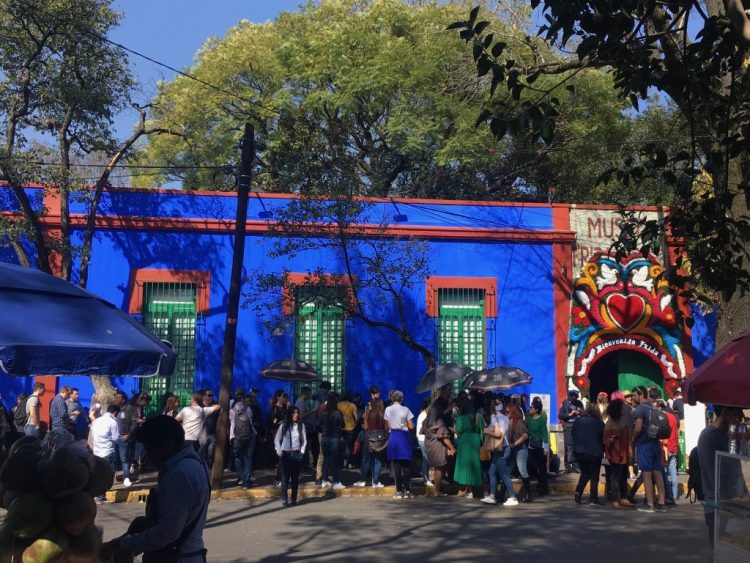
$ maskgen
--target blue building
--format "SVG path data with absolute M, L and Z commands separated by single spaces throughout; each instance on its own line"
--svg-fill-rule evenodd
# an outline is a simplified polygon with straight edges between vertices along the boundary
M 378 323 L 406 327 L 411 338 L 433 352 L 438 363 L 460 362 L 478 369 L 503 365 L 519 366 L 533 375 L 533 383 L 516 392 L 548 395 L 554 423 L 556 408 L 571 380 L 566 371 L 576 233 L 570 228 L 570 205 L 392 199 L 361 200 L 362 208 L 348 232 L 361 257 L 373 256 L 375 242 L 384 242 L 407 270 L 410 252 L 418 252 L 429 264 L 422 279 L 413 279 L 402 290 L 403 317 L 395 302 L 382 299 L 362 260 L 347 267 L 338 251 L 327 244 L 308 244 L 294 255 L 276 256 L 277 244 L 283 239 L 316 240 L 316 233 L 335 227 L 326 217 L 292 235 L 278 232 L 276 219 L 300 201 L 292 195 L 251 194 L 244 262 L 244 305 L 239 314 L 234 387 L 259 387 L 264 404 L 283 383 L 259 378 L 258 371 L 270 361 L 294 356 L 312 363 L 337 389 L 365 393 L 370 385 L 403 390 L 413 411 L 421 401 L 413 391 L 427 367 L 424 356 L 405 344 L 398 333 L 365 322 L 351 311 L 352 279 L 356 285 L 354 298 Z M 178 370 L 170 380 L 121 378 L 114 383 L 129 394 L 144 388 L 157 396 L 168 390 L 185 395 L 198 388 L 218 389 L 237 200 L 235 193 L 168 190 L 109 189 L 102 196 L 87 288 L 131 313 L 161 337 L 172 341 L 179 354 Z M 30 390 L 31 378 L 2 378 L 0 387 L 7 405 L 18 392 Z M 64 378 L 58 384 L 78 387 L 85 405 L 94 390 L 88 377 Z M 71 224 L 79 241 L 85 221 L 85 203 L 71 203 Z M 59 209 L 48 196 L 45 224 L 52 228 L 60 222 Z M 259 288 L 262 275 L 286 280 L 284 288 Z M 13 195 L 0 189 L 6 216 L 15 213 Z M 43 188 L 30 188 L 37 206 L 44 202 Z M 11 249 L 1 249 L 3 261 L 16 262 Z M 682 349 L 689 361 L 691 349 Z

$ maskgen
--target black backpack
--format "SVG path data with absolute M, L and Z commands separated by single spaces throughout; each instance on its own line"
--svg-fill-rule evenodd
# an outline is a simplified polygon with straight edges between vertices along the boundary
M 667 415 L 662 411 L 655 407 L 651 407 L 650 412 L 649 421 L 647 429 L 647 435 L 649 439 L 667 439 L 671 434 L 671 429 Z
M 704 496 L 702 486 L 702 480 L 698 452 L 697 447 L 694 447 L 689 455 L 688 464 L 688 473 L 687 492 L 686 496 L 692 504 L 697 501 L 704 501 Z M 694 497 L 691 497 L 691 492 L 695 492 Z
M 245 440 L 250 438 L 252 434 L 252 424 L 250 415 L 252 414 L 249 408 L 245 408 L 241 412 L 237 409 L 235 409 L 235 418 L 234 435 L 236 439 Z
M 16 428 L 23 428 L 28 421 L 28 416 L 26 412 L 26 407 L 27 399 L 23 399 L 17 406 L 13 417 L 13 421 Z

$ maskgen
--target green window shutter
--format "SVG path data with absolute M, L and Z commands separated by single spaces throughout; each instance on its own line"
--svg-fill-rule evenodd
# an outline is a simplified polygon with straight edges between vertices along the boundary
M 477 289 L 439 289 L 438 294 L 438 360 L 440 364 L 454 363 L 467 365 L 476 370 L 483 369 L 485 365 L 485 336 L 484 291 Z M 457 388 L 461 381 L 455 381 L 453 386 Z
M 323 380 L 330 381 L 334 391 L 341 393 L 345 386 L 345 329 L 343 307 L 336 303 L 335 294 L 324 296 L 312 296 L 308 287 L 298 290 L 295 339 L 295 357 L 312 365 L 318 372 Z M 298 395 L 301 385 L 297 385 L 295 390 Z
M 168 283 L 145 283 L 143 289 L 143 324 L 159 338 L 169 340 L 177 353 L 175 372 L 171 377 L 151 377 L 141 379 L 141 390 L 148 392 L 153 398 L 146 412 L 148 416 L 161 413 L 161 400 L 166 392 L 170 391 L 179 397 L 181 406 L 189 405 L 191 395 L 195 389 L 195 343 L 197 315 L 196 310 L 196 284 Z

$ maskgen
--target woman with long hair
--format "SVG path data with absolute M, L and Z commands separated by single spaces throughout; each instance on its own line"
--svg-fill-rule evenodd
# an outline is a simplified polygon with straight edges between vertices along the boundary
M 168 416 L 175 417 L 179 412 L 179 398 L 175 395 L 171 394 L 166 400 L 164 408 L 163 413 Z
M 286 420 L 279 427 L 276 433 L 274 443 L 276 453 L 280 460 L 281 474 L 281 488 L 282 506 L 295 506 L 297 502 L 299 475 L 306 448 L 306 433 L 303 425 L 300 421 L 300 410 L 295 407 L 288 411 Z M 288 491 L 291 479 L 291 503 L 289 502 Z
M 268 449 L 272 458 L 275 454 L 273 443 L 270 439 L 273 436 L 275 436 L 280 426 L 287 418 L 289 411 L 288 394 L 279 388 L 274 394 L 269 403 L 269 409 L 268 422 L 269 434 Z M 274 456 L 277 458 L 274 461 L 275 475 L 274 484 L 278 484 L 280 479 L 280 468 L 278 456 Z
M 455 456 L 456 452 L 450 437 L 450 433 L 443 420 L 443 409 L 441 403 L 435 402 L 427 408 L 427 414 L 423 422 L 421 430 L 425 437 L 425 454 L 428 465 L 433 472 L 434 496 L 447 496 L 441 489 L 442 482 L 449 457 Z
M 396 487 L 394 498 L 413 498 L 410 488 L 410 475 L 411 461 L 413 456 L 411 431 L 414 427 L 414 416 L 410 409 L 402 404 L 404 399 L 404 393 L 398 390 L 393 390 L 390 394 L 391 404 L 385 409 L 384 418 L 386 428 L 389 432 L 387 447 L 387 455 L 392 464 L 392 469 Z
M 381 488 L 385 486 L 378 480 L 385 458 L 385 451 L 387 447 L 387 433 L 385 429 L 383 401 L 371 396 L 371 400 L 367 403 L 363 417 L 363 429 L 365 436 L 360 469 L 360 480 L 353 485 L 360 487 L 366 486 L 369 477 L 373 488 Z
M 338 396 L 332 392 L 327 395 L 324 410 L 320 417 L 321 437 L 321 448 L 324 458 L 321 483 L 322 487 L 331 487 L 336 490 L 345 488 L 340 479 L 340 474 L 342 459 L 342 433 L 344 425 L 343 416 L 338 407 Z M 333 477 L 333 481 L 328 481 L 329 468 Z
M 523 489 L 518 499 L 521 502 L 531 502 L 530 487 L 530 480 L 528 470 L 528 461 L 529 453 L 528 446 L 529 432 L 524 420 L 524 416 L 521 404 L 516 400 L 511 400 L 508 406 L 508 417 L 510 421 L 509 434 L 509 443 L 511 450 L 511 457 L 521 477 L 523 485 Z
M 469 397 L 462 395 L 459 401 L 459 415 L 456 419 L 454 429 L 458 437 L 458 443 L 456 461 L 453 478 L 461 487 L 457 495 L 473 499 L 475 491 L 479 497 L 483 481 L 479 452 L 484 432 L 484 418 L 475 412 L 474 403 Z
M 598 505 L 598 490 L 599 478 L 604 450 L 603 444 L 604 428 L 598 405 L 594 402 L 589 402 L 582 415 L 575 420 L 572 431 L 573 441 L 573 449 L 576 459 L 580 463 L 581 472 L 575 494 L 574 499 L 576 503 L 581 504 L 583 494 L 586 484 L 590 481 L 589 504 Z
M 549 447 L 548 427 L 547 416 L 543 409 L 543 405 L 540 397 L 535 397 L 531 402 L 529 411 L 526 417 L 526 423 L 529 433 L 529 438 L 528 445 L 529 451 L 528 466 L 530 473 L 534 475 L 538 484 L 538 493 L 540 497 L 548 494 L 547 462 L 547 454 Z M 527 495 L 527 501 L 530 500 L 530 491 Z
M 631 429 L 625 416 L 624 403 L 623 399 L 614 399 L 607 405 L 607 413 L 608 417 L 604 429 L 604 454 L 609 463 L 608 486 L 608 494 L 612 507 L 616 509 L 629 508 L 634 506 L 627 498 L 628 487 L 627 482 L 627 470 L 631 449 Z

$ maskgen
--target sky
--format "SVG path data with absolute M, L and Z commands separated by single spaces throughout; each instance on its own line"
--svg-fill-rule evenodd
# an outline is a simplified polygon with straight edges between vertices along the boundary
M 112 8 L 123 14 L 121 25 L 110 33 L 110 39 L 161 62 L 178 69 L 185 69 L 191 66 L 195 54 L 209 37 L 223 37 L 229 29 L 243 18 L 257 23 L 272 20 L 283 11 L 294 11 L 304 0 L 114 0 Z M 129 54 L 130 61 L 140 85 L 133 99 L 139 103 L 147 103 L 156 92 L 156 83 L 160 80 L 171 80 L 174 76 L 173 72 L 134 55 Z M 133 109 L 120 114 L 115 123 L 119 138 L 127 137 L 138 115 Z

